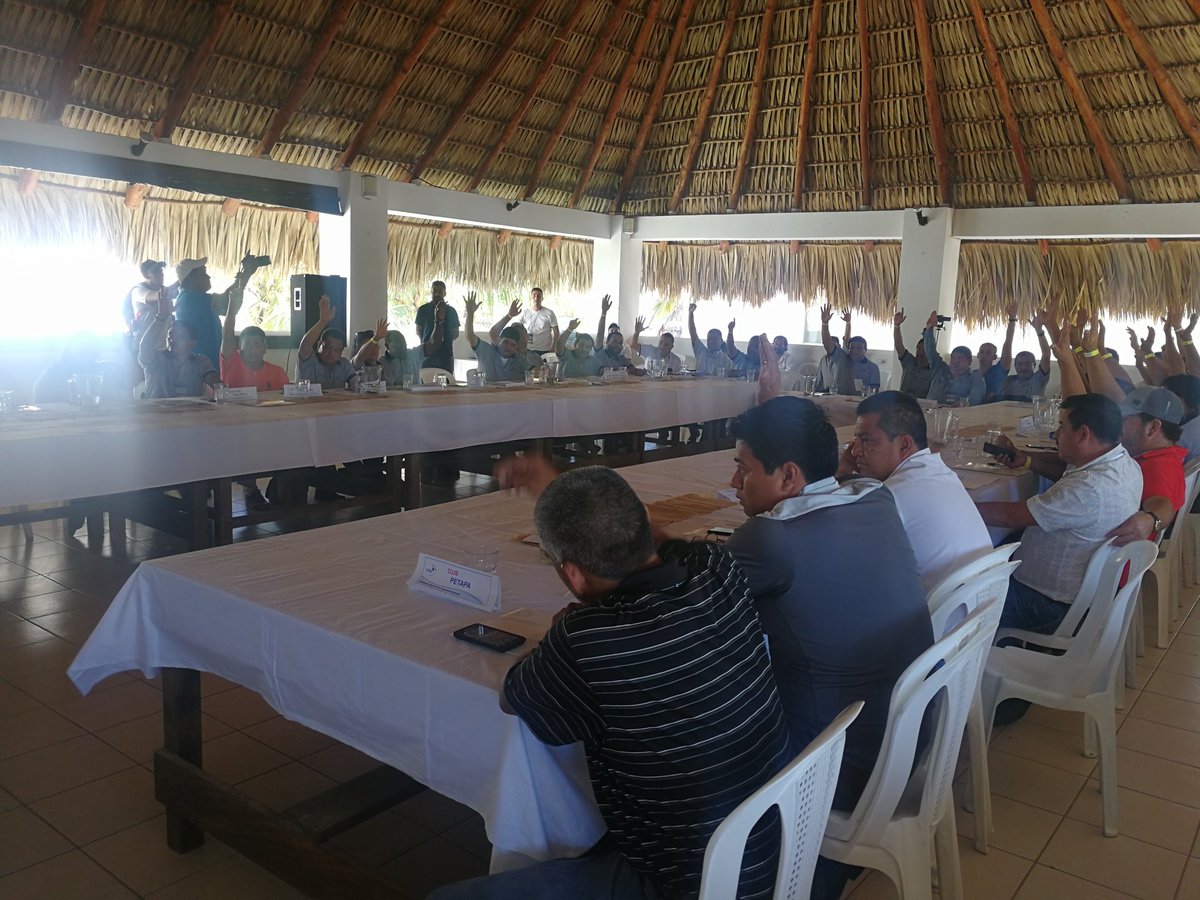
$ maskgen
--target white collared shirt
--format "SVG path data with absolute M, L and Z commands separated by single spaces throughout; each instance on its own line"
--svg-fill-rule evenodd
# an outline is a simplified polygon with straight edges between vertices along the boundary
M 924 448 L 903 461 L 883 483 L 893 494 L 899 514 L 912 546 L 923 588 L 927 593 L 953 571 L 992 549 L 992 544 L 987 528 L 961 480 L 939 456 Z

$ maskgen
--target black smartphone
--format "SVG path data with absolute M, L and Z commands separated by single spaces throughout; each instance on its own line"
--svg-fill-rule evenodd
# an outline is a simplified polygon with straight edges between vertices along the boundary
M 991 455 L 999 459 L 1006 459 L 1010 460 L 1015 459 L 1016 454 L 1014 450 L 991 443 L 985 442 L 982 449 L 986 454 Z
M 474 623 L 453 632 L 455 638 L 499 652 L 507 652 L 520 646 L 526 641 L 523 636 L 498 629 L 478 623 Z
M 707 529 L 707 534 L 712 535 L 721 539 L 726 539 L 732 536 L 735 529 L 730 527 L 718 526 L 714 526 Z

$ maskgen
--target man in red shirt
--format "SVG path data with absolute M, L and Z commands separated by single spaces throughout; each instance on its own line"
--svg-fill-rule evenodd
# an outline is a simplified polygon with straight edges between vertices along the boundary
M 1145 386 L 1131 391 L 1119 406 L 1124 417 L 1122 443 L 1140 466 L 1143 478 L 1142 502 L 1138 511 L 1109 534 L 1119 546 L 1142 538 L 1152 540 L 1173 521 L 1175 515 L 1185 502 L 1186 491 L 1183 467 L 1183 462 L 1187 454 L 1186 448 L 1175 445 L 1181 434 L 1180 423 L 1184 413 L 1182 401 L 1173 393 L 1163 388 Z

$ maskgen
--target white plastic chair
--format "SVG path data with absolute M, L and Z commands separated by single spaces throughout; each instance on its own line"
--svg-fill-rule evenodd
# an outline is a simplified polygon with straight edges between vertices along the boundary
M 1005 600 L 1010 575 L 1021 563 L 1008 561 L 1020 543 L 1004 544 L 960 567 L 930 591 L 927 601 L 935 638 L 941 637 L 979 605 L 993 599 Z M 988 853 L 988 838 L 992 824 L 989 777 L 987 760 L 988 730 L 983 718 L 981 695 L 978 684 L 968 714 L 966 736 L 970 760 L 971 777 L 970 800 L 963 807 L 975 815 L 975 847 L 981 853 Z
M 1138 541 L 1119 548 L 1106 543 L 1094 553 L 1084 579 L 1095 584 L 1089 596 L 1081 593 L 1072 605 L 1071 615 L 1078 623 L 1078 633 L 1050 636 L 1006 628 L 1001 634 L 1065 651 L 1060 655 L 1039 652 L 1020 646 L 995 647 L 988 657 L 983 680 L 983 710 L 989 723 L 998 704 L 1006 698 L 1019 697 L 1041 705 L 1085 713 L 1085 756 L 1095 757 L 1098 737 L 1105 836 L 1117 835 L 1117 792 L 1115 708 L 1118 671 L 1142 576 L 1157 556 L 1157 548 L 1150 541 Z M 1129 567 L 1127 583 L 1118 589 L 1127 562 Z
M 435 383 L 437 376 L 442 375 L 446 376 L 449 384 L 455 384 L 455 378 L 453 373 L 445 369 L 437 367 L 422 367 L 419 372 L 420 382 L 422 385 Z
M 1148 607 L 1155 610 L 1155 645 L 1160 648 L 1168 647 L 1171 620 L 1178 616 L 1181 606 L 1182 556 L 1186 542 L 1184 533 L 1187 529 L 1185 523 L 1200 486 L 1200 458 L 1188 464 L 1185 469 L 1186 501 L 1159 542 L 1159 555 L 1147 572 L 1150 578 L 1143 581 L 1143 588 L 1140 600 L 1143 609 Z M 1148 592 L 1147 588 L 1152 584 L 1154 588 Z
M 831 811 L 820 854 L 850 865 L 879 869 L 895 883 L 901 900 L 931 900 L 930 868 L 931 850 L 936 849 L 940 896 L 945 900 L 962 900 L 962 891 L 952 789 L 954 773 L 968 712 L 988 649 L 993 639 L 1003 606 L 999 600 L 983 604 L 912 663 L 901 676 L 892 692 L 888 720 L 877 764 L 853 812 Z M 926 709 L 933 708 L 929 744 L 917 755 L 918 737 Z
M 788 765 L 726 816 L 710 838 L 706 850 L 698 900 L 725 900 L 736 896 L 745 844 L 750 833 L 762 815 L 773 806 L 779 808 L 781 823 L 781 846 L 773 897 L 777 900 L 796 900 L 808 897 L 825 827 L 839 775 L 847 728 L 859 714 L 864 704 L 860 701 L 849 706 Z

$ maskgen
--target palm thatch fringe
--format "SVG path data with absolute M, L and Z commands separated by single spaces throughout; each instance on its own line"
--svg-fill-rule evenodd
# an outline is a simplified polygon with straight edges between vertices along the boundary
M 543 287 L 549 294 L 590 291 L 592 280 L 593 248 L 591 242 L 565 239 L 553 251 L 545 237 L 515 233 L 505 243 L 500 241 L 500 232 L 473 228 L 454 228 L 446 237 L 439 237 L 437 225 L 394 222 L 389 223 L 388 256 L 388 290 L 394 295 L 419 297 L 425 294 L 431 281 L 441 279 L 476 287 L 485 293 L 519 291 L 523 293 L 535 285 Z
M 1144 241 L 1120 242 L 1051 242 L 1044 255 L 1036 243 L 964 243 L 961 249 L 955 314 L 969 325 L 991 325 L 1003 319 L 1008 302 L 1016 300 L 1022 318 L 1059 297 L 1067 310 L 1080 306 L 1113 318 L 1158 318 L 1170 307 L 1194 308 L 1200 291 L 1200 241 L 1164 241 L 1157 252 Z
M 860 244 L 802 244 L 794 254 L 788 243 L 761 243 L 731 244 L 723 254 L 715 244 L 646 243 L 643 248 L 643 288 L 670 298 L 711 298 L 738 299 L 757 306 L 782 293 L 791 301 L 810 305 L 829 302 L 838 308 L 859 311 L 882 321 L 891 317 L 898 281 L 900 253 L 899 243 L 876 243 L 869 252 Z

